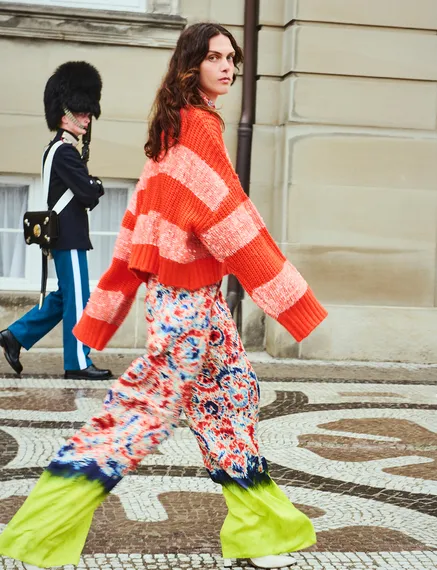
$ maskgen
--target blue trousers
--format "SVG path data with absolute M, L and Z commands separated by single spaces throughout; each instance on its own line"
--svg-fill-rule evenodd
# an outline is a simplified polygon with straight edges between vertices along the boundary
M 81 370 L 87 368 L 92 362 L 89 357 L 90 348 L 84 345 L 73 336 L 72 330 L 80 318 L 90 295 L 87 255 L 85 250 L 52 250 L 58 281 L 58 290 L 49 294 L 46 298 L 40 311 L 38 304 L 8 328 L 24 348 L 28 350 L 49 332 L 62 320 L 63 326 L 64 370 Z

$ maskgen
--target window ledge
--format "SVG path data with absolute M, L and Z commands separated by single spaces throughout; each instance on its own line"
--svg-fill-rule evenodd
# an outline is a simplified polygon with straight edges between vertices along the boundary
M 57 40 L 99 44 L 109 44 L 161 48 L 171 48 L 175 46 L 180 33 L 186 24 L 186 19 L 180 16 L 151 13 L 126 12 L 92 9 L 53 7 L 26 4 L 6 3 L 0 2 L 0 36 L 47 40 Z

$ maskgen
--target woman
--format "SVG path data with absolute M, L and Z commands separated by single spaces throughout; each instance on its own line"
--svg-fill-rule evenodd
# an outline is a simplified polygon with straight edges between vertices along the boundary
M 256 435 L 259 403 L 258 383 L 220 290 L 220 279 L 229 272 L 236 275 L 257 304 L 268 314 L 277 319 L 300 342 L 327 316 L 296 269 L 286 260 L 270 236 L 258 212 L 242 190 L 223 143 L 222 122 L 214 106 L 218 96 L 226 94 L 235 79 L 235 71 L 243 55 L 232 35 L 224 27 L 213 24 L 194 24 L 182 33 L 157 96 L 145 147 L 147 163 L 122 222 L 111 265 L 98 284 L 74 333 L 83 343 L 102 350 L 126 316 L 141 283 L 147 283 L 146 312 L 148 335 L 146 355 L 135 360 L 109 391 L 101 411 L 67 442 L 44 472 L 32 493 L 0 537 L 0 553 L 42 567 L 77 564 L 96 508 L 116 484 L 173 431 L 183 410 L 202 452 L 205 466 L 213 480 L 221 484 L 229 511 L 220 533 L 224 558 L 249 558 L 253 565 L 264 568 L 289 566 L 293 559 L 279 554 L 307 547 L 316 542 L 310 519 L 295 508 L 269 477 L 266 461 L 260 454 Z

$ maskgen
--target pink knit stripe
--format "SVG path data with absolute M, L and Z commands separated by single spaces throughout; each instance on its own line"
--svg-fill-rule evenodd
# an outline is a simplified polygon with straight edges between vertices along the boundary
M 148 181 L 152 176 L 156 175 L 156 163 L 152 160 L 147 160 L 144 167 L 128 206 L 128 210 L 135 216 L 137 215 L 138 200 L 138 196 L 140 191 L 147 190 Z
M 86 312 L 88 316 L 97 320 L 105 322 L 109 324 L 113 324 L 120 326 L 127 314 L 132 303 L 133 299 L 126 297 L 122 291 L 103 290 L 103 289 L 97 287 L 93 292 L 86 307 Z
M 130 256 L 132 243 L 132 238 L 133 232 L 125 227 L 121 226 L 120 230 L 115 243 L 113 257 L 123 261 L 128 261 Z
M 148 181 L 150 177 L 155 175 L 156 165 L 153 160 L 148 159 L 145 163 L 143 170 L 139 179 L 136 185 L 135 191 L 132 197 L 128 206 L 128 208 L 135 216 L 137 213 L 137 207 L 138 195 L 140 191 L 147 189 Z
M 228 257 L 234 254 L 253 240 L 259 234 L 259 230 L 264 227 L 264 223 L 249 201 L 245 201 L 224 219 L 213 226 L 202 235 L 202 240 L 206 245 L 215 258 L 222 262 Z
M 155 211 L 150 211 L 146 214 L 140 214 L 137 218 L 132 238 L 132 244 L 143 244 L 158 245 L 161 214 Z
M 132 243 L 136 245 L 150 245 L 158 247 L 160 257 L 179 263 L 184 264 L 190 263 L 196 260 L 206 258 L 211 256 L 206 248 L 194 234 L 188 233 L 183 230 L 176 225 L 163 218 L 158 212 L 151 211 L 146 215 L 142 215 L 138 216 L 134 232 Z
M 136 216 L 137 204 L 138 193 L 140 189 L 139 184 L 138 184 L 136 189 L 133 194 L 128 205 L 128 210 L 135 216 Z
M 286 261 L 280 273 L 267 283 L 254 289 L 251 295 L 256 304 L 270 316 L 277 319 L 279 315 L 291 307 L 304 295 L 307 290 L 308 286 L 306 282 L 294 266 L 288 261 Z
M 149 160 L 150 170 L 150 177 L 162 173 L 178 181 L 186 187 L 212 211 L 217 210 L 224 199 L 228 194 L 229 190 L 222 178 L 218 175 L 216 171 L 212 168 L 194 152 L 181 144 L 179 144 L 169 150 L 167 156 L 162 161 L 157 163 Z

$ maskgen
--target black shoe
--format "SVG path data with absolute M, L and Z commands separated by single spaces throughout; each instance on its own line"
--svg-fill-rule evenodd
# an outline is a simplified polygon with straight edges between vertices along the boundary
M 85 369 L 81 370 L 66 370 L 64 377 L 66 379 L 76 379 L 99 380 L 104 380 L 112 378 L 112 371 L 105 369 L 98 369 L 92 364 Z
M 22 346 L 14 336 L 9 330 L 10 329 L 6 329 L 0 332 L 0 345 L 3 349 L 5 357 L 7 361 L 17 374 L 21 374 L 23 367 L 19 360 L 21 347 Z

